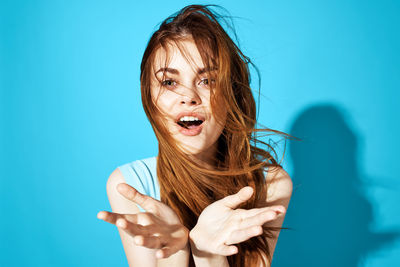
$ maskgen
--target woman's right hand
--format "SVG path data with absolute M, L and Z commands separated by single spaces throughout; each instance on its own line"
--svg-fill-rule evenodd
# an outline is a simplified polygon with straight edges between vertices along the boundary
M 104 211 L 99 212 L 97 216 L 100 219 L 113 224 L 122 229 L 130 235 L 134 237 L 135 244 L 149 248 L 158 249 L 156 253 L 156 258 L 166 258 L 182 249 L 187 245 L 189 232 L 187 228 L 181 224 L 179 218 L 171 208 L 163 203 L 155 199 L 140 193 L 135 189 L 127 184 L 122 183 L 117 186 L 118 192 L 126 198 L 141 206 L 141 207 L 147 211 L 134 214 L 121 214 Z
M 278 215 L 286 212 L 285 206 L 279 205 L 261 208 L 256 208 L 248 210 L 242 209 L 234 209 L 240 204 L 248 200 L 253 193 L 252 187 L 244 187 L 238 193 L 226 197 L 213 203 L 205 208 L 199 216 L 197 224 L 190 232 L 190 242 L 192 247 L 192 251 L 197 251 L 198 255 L 210 253 L 216 255 L 228 256 L 238 253 L 238 248 L 232 244 L 237 244 L 259 235 L 263 233 L 262 225 L 267 222 L 276 219 Z

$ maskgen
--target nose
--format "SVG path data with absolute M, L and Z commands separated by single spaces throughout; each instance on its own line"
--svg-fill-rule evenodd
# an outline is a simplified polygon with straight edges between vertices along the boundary
M 181 95 L 180 100 L 180 104 L 185 105 L 191 106 L 193 105 L 197 105 L 201 104 L 201 99 L 199 95 L 193 90 L 187 90 L 186 92 Z
M 180 103 L 184 105 L 195 105 L 199 104 L 199 101 L 195 100 L 197 99 L 192 99 L 188 98 L 186 99 L 182 99 Z

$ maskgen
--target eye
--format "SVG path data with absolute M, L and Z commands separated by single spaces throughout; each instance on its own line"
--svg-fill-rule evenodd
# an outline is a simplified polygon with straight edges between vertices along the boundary
M 172 88 L 176 87 L 177 83 L 175 80 L 169 79 L 165 79 L 167 80 L 162 81 L 162 83 L 161 83 L 163 87 Z
M 203 84 L 208 87 L 209 86 L 211 85 L 209 84 L 214 84 L 215 82 L 215 80 L 210 78 L 206 78 L 202 79 L 199 83 L 199 84 Z

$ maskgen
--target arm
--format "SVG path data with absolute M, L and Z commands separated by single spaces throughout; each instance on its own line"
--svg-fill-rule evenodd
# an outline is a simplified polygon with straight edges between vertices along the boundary
M 169 216 L 168 212 L 168 207 L 158 201 L 146 196 L 139 194 L 131 187 L 127 185 L 121 187 L 117 190 L 118 185 L 125 182 L 123 175 L 118 168 L 110 175 L 107 184 L 107 193 L 113 213 L 100 212 L 100 218 L 117 225 L 128 262 L 130 266 L 172 266 L 187 266 L 188 254 L 188 245 L 183 249 L 166 259 L 157 259 L 156 254 L 158 246 L 156 238 L 147 237 L 144 232 L 141 239 L 144 244 L 138 245 L 135 239 L 135 234 L 130 231 L 131 229 L 145 231 L 145 227 L 138 227 L 133 222 L 139 223 L 146 226 L 150 223 L 149 219 L 159 223 L 160 227 L 156 229 L 162 231 L 164 227 L 166 231 L 169 232 L 167 226 L 163 227 L 165 221 L 160 221 L 159 219 L 172 219 L 173 215 Z M 140 213 L 137 203 L 138 199 L 147 203 L 138 203 L 145 209 L 149 207 L 154 208 L 155 215 L 161 215 L 161 217 L 154 216 L 153 213 Z
M 248 210 L 248 211 L 238 209 L 234 210 L 237 205 L 245 201 L 251 196 L 252 192 L 247 192 L 243 189 L 236 194 L 225 198 L 225 199 L 212 204 L 203 211 L 199 218 L 198 224 L 191 231 L 189 237 L 191 247 L 196 266 L 229 266 L 226 257 L 236 253 L 235 247 L 230 245 L 242 242 L 252 237 L 262 233 L 261 225 L 276 227 L 282 227 L 285 213 L 288 207 L 292 191 L 292 182 L 289 175 L 281 168 L 277 168 L 268 172 L 266 179 L 268 184 L 265 208 Z M 279 234 L 277 231 L 275 237 L 267 240 L 272 258 Z M 268 267 L 270 266 L 268 259 L 263 259 Z M 220 236 L 213 240 L 213 236 Z M 217 225 L 220 227 L 209 227 Z M 226 222 L 221 224 L 221 220 Z
M 279 167 L 274 170 L 268 171 L 266 179 L 268 187 L 267 188 L 267 194 L 266 205 L 269 206 L 281 205 L 288 209 L 289 204 L 292 193 L 293 187 L 292 181 L 290 177 L 286 171 Z M 285 216 L 285 214 L 280 215 L 277 219 L 266 223 L 265 226 L 278 227 L 282 227 Z M 267 239 L 268 244 L 271 250 L 271 258 L 273 256 L 279 235 L 280 231 L 277 231 L 274 239 Z M 268 260 L 264 259 L 268 267 L 270 266 Z
M 226 257 L 238 253 L 238 249 L 234 244 L 240 243 L 252 237 L 260 235 L 263 232 L 262 225 L 269 221 L 275 220 L 278 216 L 286 211 L 284 207 L 280 205 L 252 209 L 248 210 L 235 208 L 240 204 L 248 200 L 253 194 L 253 189 L 248 186 L 241 189 L 238 193 L 226 197 L 213 203 L 205 208 L 200 215 L 196 225 L 190 232 L 189 237 L 193 255 L 196 266 L 229 266 Z
M 118 227 L 118 229 L 128 262 L 130 266 L 156 266 L 156 261 L 155 250 L 135 245 L 134 238 Z M 107 182 L 107 193 L 111 207 L 113 212 L 123 214 L 135 214 L 140 212 L 138 206 L 134 203 L 128 200 L 121 196 L 117 190 L 117 185 L 120 183 L 124 183 L 125 181 L 118 167 L 110 176 Z
M 199 250 L 196 246 L 193 239 L 192 239 L 189 234 L 190 247 L 191 247 L 192 254 L 195 264 L 196 267 L 210 267 L 214 266 L 225 267 L 229 267 L 229 264 L 226 256 L 214 254 L 209 253 Z

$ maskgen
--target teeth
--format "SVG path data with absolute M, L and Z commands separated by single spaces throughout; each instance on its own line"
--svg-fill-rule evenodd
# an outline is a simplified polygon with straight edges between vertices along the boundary
M 181 117 L 179 121 L 196 121 L 200 120 L 199 118 L 190 116 L 184 116 L 182 117 Z

